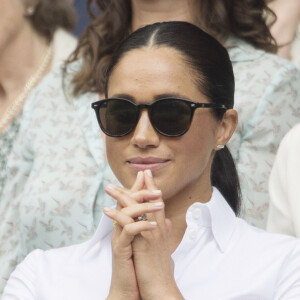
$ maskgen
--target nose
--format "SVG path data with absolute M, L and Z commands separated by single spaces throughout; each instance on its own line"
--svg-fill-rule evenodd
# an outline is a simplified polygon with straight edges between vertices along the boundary
M 141 113 L 140 118 L 133 133 L 133 135 L 131 139 L 131 143 L 136 147 L 138 147 L 142 149 L 158 147 L 160 139 L 159 140 L 159 135 L 155 130 L 152 125 L 149 118 L 147 110 L 143 109 Z

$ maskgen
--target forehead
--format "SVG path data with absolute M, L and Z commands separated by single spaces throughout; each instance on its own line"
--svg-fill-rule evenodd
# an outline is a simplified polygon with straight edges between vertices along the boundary
M 193 80 L 195 74 L 185 61 L 183 56 L 176 50 L 166 47 L 145 47 L 133 50 L 125 54 L 115 68 L 110 77 L 108 85 L 108 96 L 111 97 L 117 94 L 128 94 L 137 99 L 142 99 L 145 101 L 151 101 L 156 95 L 165 94 L 179 94 L 187 98 L 196 99 L 202 95 Z

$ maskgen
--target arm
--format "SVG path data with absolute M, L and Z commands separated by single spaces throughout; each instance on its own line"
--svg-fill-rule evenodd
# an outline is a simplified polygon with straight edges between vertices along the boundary
M 242 216 L 253 225 L 263 228 L 265 228 L 267 215 L 269 198 L 268 191 L 268 180 L 275 157 L 277 149 L 283 137 L 293 125 L 299 122 L 300 116 L 300 72 L 289 63 L 286 67 L 281 66 L 276 73 L 269 76 L 271 80 L 267 81 L 261 92 L 259 90 L 259 96 L 254 95 L 253 101 L 257 100 L 253 106 L 253 111 L 246 111 L 250 116 L 248 120 L 241 118 L 242 129 L 239 135 L 240 143 L 235 147 L 239 150 L 235 158 L 238 172 L 240 177 L 243 200 L 243 211 Z M 259 88 L 262 87 L 262 83 L 260 82 Z

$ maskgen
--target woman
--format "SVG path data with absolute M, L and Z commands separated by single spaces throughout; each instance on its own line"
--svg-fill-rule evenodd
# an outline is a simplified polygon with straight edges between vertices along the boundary
M 71 3 L 66 0 L 62 1 L 40 0 L 2 0 L 0 6 L 0 122 L 0 200 L 6 177 L 6 165 L 8 157 L 19 130 L 23 106 L 28 96 L 32 90 L 50 70 L 59 66 L 69 55 L 76 47 L 76 39 L 68 33 L 75 25 L 76 16 Z
M 291 235 L 300 238 L 300 210 L 299 199 L 300 195 L 299 182 L 300 175 L 299 170 L 300 161 L 298 151 L 300 144 L 300 124 L 296 124 L 286 135 L 280 144 L 272 170 L 269 182 L 270 204 L 270 208 L 268 217 L 267 230 L 273 232 Z
M 93 239 L 80 245 L 44 252 L 37 250 L 30 254 L 12 275 L 4 292 L 3 300 L 24 298 L 30 299 L 200 299 L 259 299 L 297 299 L 300 295 L 300 243 L 297 239 L 269 234 L 250 226 L 235 216 L 239 207 L 239 190 L 235 167 L 229 151 L 226 146 L 237 124 L 237 113 L 232 108 L 234 99 L 234 76 L 228 53 L 216 40 L 195 26 L 184 22 L 169 22 L 150 25 L 136 31 L 117 49 L 108 68 L 105 90 L 106 99 L 93 104 L 100 126 L 106 135 L 106 144 L 109 162 L 113 171 L 124 187 L 107 185 L 105 191 L 118 201 L 118 209 L 104 208 L 105 214 Z M 232 177 L 224 176 L 224 172 L 231 172 Z
M 111 198 L 106 196 L 103 188 L 108 182 L 115 181 L 105 160 L 103 140 L 99 138 L 99 128 L 97 122 L 92 118 L 89 106 L 91 102 L 96 101 L 104 91 L 104 75 L 112 52 L 118 43 L 131 32 L 144 25 L 160 21 L 177 20 L 190 22 L 202 27 L 228 47 L 236 78 L 236 107 L 240 115 L 238 127 L 229 145 L 241 176 L 244 201 L 242 216 L 258 226 L 264 227 L 268 203 L 267 176 L 279 141 L 290 126 L 299 120 L 300 103 L 298 90 L 300 85 L 299 73 L 293 65 L 278 57 L 269 53 L 277 51 L 263 17 L 266 6 L 264 1 L 233 0 L 214 1 L 166 0 L 154 1 L 136 0 L 132 1 L 114 0 L 89 1 L 90 9 L 94 3 L 100 12 L 94 16 L 91 24 L 81 37 L 74 59 L 66 68 L 64 86 L 62 84 L 64 74 L 59 70 L 52 72 L 32 96 L 24 109 L 24 119 L 19 140 L 8 165 L 9 179 L 5 189 L 0 207 L 0 257 L 0 279 L 3 285 L 16 264 L 20 261 L 31 251 L 37 248 L 46 249 L 70 245 L 85 241 L 93 235 L 101 217 L 103 206 L 110 206 L 113 202 Z M 217 24 L 210 21 L 218 20 Z

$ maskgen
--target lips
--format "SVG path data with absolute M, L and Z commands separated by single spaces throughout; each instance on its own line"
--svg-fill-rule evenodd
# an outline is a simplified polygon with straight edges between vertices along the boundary
M 140 157 L 136 157 L 128 160 L 127 161 L 130 167 L 138 171 L 143 171 L 149 169 L 152 171 L 155 171 L 164 167 L 168 165 L 170 161 L 169 159 L 166 159 L 154 157 L 148 157 L 144 158 Z

